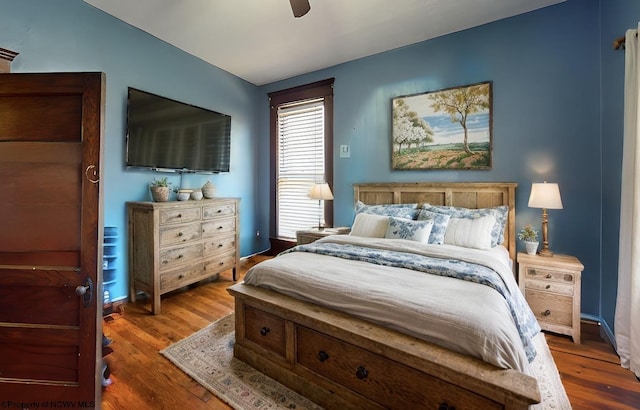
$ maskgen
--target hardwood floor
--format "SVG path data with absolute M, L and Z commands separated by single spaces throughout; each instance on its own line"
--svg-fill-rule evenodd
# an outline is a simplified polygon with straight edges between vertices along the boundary
M 105 359 L 110 364 L 112 384 L 103 389 L 102 408 L 106 410 L 135 409 L 231 409 L 228 405 L 219 400 L 157 352 L 202 328 L 210 323 L 233 312 L 233 300 L 225 289 L 233 283 L 230 270 L 222 274 L 218 281 L 206 283 L 162 296 L 162 315 L 150 315 L 150 303 L 142 301 L 125 305 L 123 313 L 114 313 L 104 324 L 104 334 L 114 341 L 110 346 L 113 350 Z M 547 335 L 547 339 L 568 395 L 574 409 L 640 409 L 640 382 L 628 371 L 620 367 L 618 358 L 611 346 L 600 338 L 598 325 L 590 323 L 582 323 L 582 345 L 576 345 L 566 336 Z M 242 280 L 247 268 L 264 259 L 261 255 L 244 260 L 237 279 Z

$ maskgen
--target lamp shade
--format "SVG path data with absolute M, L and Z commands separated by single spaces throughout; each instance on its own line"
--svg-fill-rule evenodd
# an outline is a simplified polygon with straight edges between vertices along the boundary
M 562 209 L 563 207 L 558 184 L 556 183 L 549 183 L 545 182 L 543 183 L 533 183 L 529 200 L 528 206 L 532 208 L 557 209 Z
M 333 200 L 334 198 L 328 183 L 317 183 L 313 185 L 310 191 L 309 195 L 310 199 L 321 200 Z

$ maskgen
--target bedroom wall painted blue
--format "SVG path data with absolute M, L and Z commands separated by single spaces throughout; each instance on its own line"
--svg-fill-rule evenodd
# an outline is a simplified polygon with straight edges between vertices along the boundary
M 550 211 L 550 247 L 557 252 L 576 254 L 585 265 L 582 292 L 582 313 L 603 317 L 612 327 L 617 277 L 617 240 L 622 142 L 622 88 L 624 53 L 611 50 L 611 41 L 640 20 L 640 3 L 635 0 L 572 0 L 547 8 L 265 86 L 259 88 L 187 54 L 78 0 L 59 1 L 41 0 L 0 0 L 0 46 L 20 52 L 12 67 L 14 72 L 101 71 L 107 73 L 105 129 L 104 192 L 104 224 L 117 226 L 121 233 L 120 280 L 111 297 L 126 298 L 125 201 L 147 199 L 146 183 L 157 174 L 123 169 L 126 87 L 130 85 L 233 115 L 232 173 L 210 177 L 220 195 L 241 197 L 241 256 L 266 250 L 269 214 L 268 169 L 268 92 L 335 76 L 335 224 L 348 225 L 352 222 L 352 183 L 396 181 L 518 181 L 517 197 L 518 227 L 527 223 L 539 224 L 540 212 L 526 207 L 531 182 L 546 180 L 560 183 L 565 209 Z M 493 81 L 494 111 L 494 166 L 489 171 L 390 171 L 390 100 L 398 96 L 488 80 Z M 351 145 L 352 158 L 340 158 L 337 151 L 340 144 Z M 184 184 L 201 185 L 208 177 L 188 176 Z M 178 176 L 170 179 L 179 185 Z
M 241 197 L 241 255 L 254 253 L 257 246 L 253 243 L 255 236 L 254 208 L 257 204 L 254 180 L 257 173 L 255 141 L 258 92 L 257 87 L 122 22 L 80 0 L 51 1 L 47 0 L 0 0 L 0 46 L 20 53 L 12 63 L 12 72 L 100 71 L 106 73 L 106 95 L 103 172 L 101 177 L 104 189 L 104 226 L 116 226 L 120 233 L 117 284 L 110 289 L 112 299 L 126 298 L 128 294 L 128 278 L 126 264 L 126 230 L 125 205 L 127 201 L 150 200 L 147 185 L 159 173 L 126 170 L 124 166 L 124 147 L 126 124 L 126 88 L 130 86 L 232 115 L 231 173 L 211 176 L 195 175 L 185 176 L 184 185 L 190 187 L 201 187 L 209 177 L 216 187 L 216 196 Z M 179 175 L 167 174 L 176 188 L 180 183 Z
M 609 18 L 601 9 L 611 8 L 639 17 L 634 1 L 603 2 L 596 0 L 570 0 L 557 5 L 294 78 L 262 87 L 259 128 L 264 134 L 260 139 L 263 152 L 268 151 L 268 92 L 331 77 L 335 78 L 334 161 L 335 225 L 350 225 L 353 218 L 353 199 L 352 184 L 361 182 L 414 181 L 516 181 L 519 185 L 517 192 L 517 226 L 529 223 L 539 226 L 541 211 L 527 206 L 531 183 L 547 180 L 560 183 L 564 210 L 549 210 L 549 228 L 550 248 L 556 252 L 576 255 L 583 262 L 582 313 L 599 317 L 604 315 L 607 323 L 613 325 L 611 313 L 615 305 L 615 293 L 607 288 L 607 295 L 601 294 L 601 284 L 615 282 L 617 275 L 613 270 L 601 271 L 603 246 L 601 240 L 603 191 L 616 190 L 616 156 L 619 152 L 619 138 L 601 139 L 601 99 L 602 89 L 601 54 L 626 27 L 611 21 L 611 33 L 601 34 L 601 18 Z M 485 171 L 392 171 L 390 165 L 390 102 L 393 97 L 479 82 L 488 80 L 493 81 L 493 169 Z M 268 187 L 268 158 L 262 154 L 260 187 Z M 342 143 L 351 145 L 351 158 L 340 158 L 337 150 Z M 614 223 L 618 216 L 615 200 L 611 200 L 611 213 L 604 222 Z M 607 254 L 617 254 L 617 238 L 612 237 L 606 245 Z M 268 201 L 267 188 L 260 190 L 260 199 Z M 603 178 L 603 162 L 611 167 Z M 267 210 L 263 210 L 260 220 L 267 221 Z

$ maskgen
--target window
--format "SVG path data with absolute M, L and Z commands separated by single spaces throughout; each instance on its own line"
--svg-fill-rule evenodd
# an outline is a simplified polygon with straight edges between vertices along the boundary
M 309 198 L 309 191 L 315 182 L 328 182 L 332 188 L 332 140 L 333 110 L 332 91 L 333 79 L 270 94 L 271 106 L 271 138 L 272 156 L 271 168 L 273 210 L 271 227 L 272 237 L 290 241 L 296 237 L 296 231 L 316 226 L 321 221 L 330 226 L 333 222 L 332 201 L 324 201 L 324 206 Z

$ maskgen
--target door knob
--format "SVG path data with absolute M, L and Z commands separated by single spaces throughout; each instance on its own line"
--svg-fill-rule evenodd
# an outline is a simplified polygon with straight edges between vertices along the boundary
M 76 287 L 75 290 L 76 295 L 82 297 L 84 307 L 88 307 L 91 303 L 93 291 L 93 283 L 91 278 L 87 277 L 83 283 L 83 284 Z

